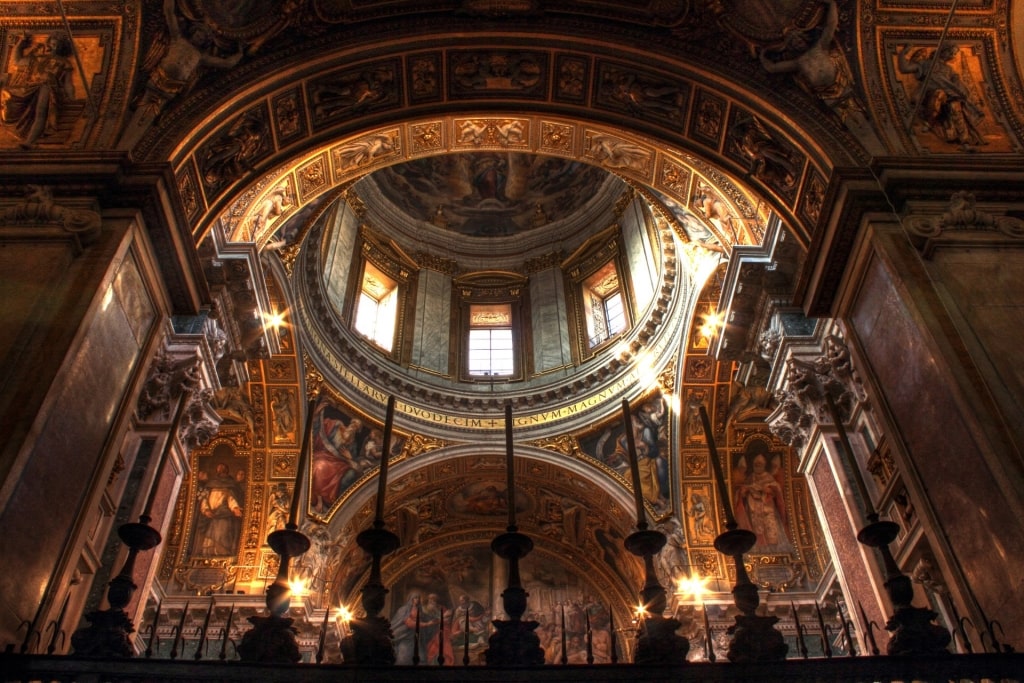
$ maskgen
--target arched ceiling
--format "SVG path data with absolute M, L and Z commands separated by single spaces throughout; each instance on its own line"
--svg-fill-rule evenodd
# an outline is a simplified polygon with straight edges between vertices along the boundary
M 423 158 L 387 167 L 366 177 L 356 190 L 364 198 L 375 189 L 381 196 L 377 206 L 387 205 L 399 214 L 394 222 L 406 224 L 430 223 L 463 238 L 482 238 L 508 236 L 527 237 L 528 232 L 542 229 L 546 233 L 552 233 L 553 223 L 578 217 L 577 231 L 607 217 L 610 211 L 607 200 L 615 194 L 600 192 L 611 174 L 595 166 L 584 166 L 575 161 L 502 150 L 496 151 L 468 152 Z M 473 245 L 473 240 L 453 240 L 452 249 Z M 602 196 L 606 205 L 584 211 Z

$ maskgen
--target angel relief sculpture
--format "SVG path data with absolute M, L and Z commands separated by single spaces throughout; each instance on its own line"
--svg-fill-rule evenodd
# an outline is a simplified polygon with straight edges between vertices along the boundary
M 732 471 L 733 495 L 736 520 L 740 527 L 753 531 L 757 540 L 751 551 L 757 553 L 787 553 L 795 551 L 787 533 L 787 514 L 784 496 L 785 476 L 781 453 L 771 453 L 763 442 L 753 441 L 737 459 Z
M 10 128 L 22 149 L 31 149 L 43 137 L 57 132 L 59 115 L 74 101 L 75 91 L 71 56 L 73 52 L 72 42 L 67 36 L 57 33 L 40 37 L 27 34 L 14 36 L 9 61 L 10 70 L 7 74 L 0 73 L 0 124 Z

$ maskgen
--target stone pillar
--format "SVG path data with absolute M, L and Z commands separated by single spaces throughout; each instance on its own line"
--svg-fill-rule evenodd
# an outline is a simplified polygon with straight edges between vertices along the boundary
M 852 456 L 866 479 L 869 444 L 864 435 L 876 434 L 865 389 L 854 371 L 850 355 L 836 323 L 823 321 L 805 328 L 806 340 L 791 332 L 800 331 L 800 326 L 788 326 L 792 336 L 782 337 L 786 328 L 779 326 L 778 348 L 772 347 L 776 365 L 773 375 L 778 405 L 767 420 L 773 432 L 800 453 L 800 471 L 805 474 L 829 547 L 838 580 L 852 609 L 851 618 L 857 623 L 863 649 L 871 652 L 866 636 L 872 622 L 878 626 L 873 633 L 882 652 L 887 639 L 882 628 L 886 620 L 883 577 L 873 550 L 858 542 L 857 533 L 867 524 L 866 513 L 878 504 L 878 492 L 873 485 L 866 491 L 870 500 L 864 501 L 852 471 Z M 846 454 L 818 387 L 831 394 L 843 417 L 846 431 L 856 453 Z M 818 379 L 805 377 L 806 372 L 814 373 Z

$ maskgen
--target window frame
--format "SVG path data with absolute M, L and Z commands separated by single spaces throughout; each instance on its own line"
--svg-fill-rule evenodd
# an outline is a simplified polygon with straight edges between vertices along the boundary
M 389 354 L 393 352 L 397 341 L 399 284 L 371 262 L 363 260 L 362 265 L 362 274 L 354 308 L 352 324 L 354 330 L 365 339 L 384 352 Z M 382 277 L 387 279 L 390 285 L 383 296 L 378 298 L 366 289 L 367 271 L 371 268 Z M 374 302 L 374 310 L 373 333 L 360 329 L 360 320 L 364 319 L 363 306 L 364 299 Z M 391 300 L 386 306 L 391 309 L 391 320 L 387 324 L 390 329 L 390 336 L 389 345 L 385 348 L 381 335 L 381 310 L 385 308 L 384 301 Z
M 515 273 L 489 271 L 465 275 L 456 279 L 453 286 L 454 307 L 458 317 L 457 328 L 460 342 L 452 349 L 457 355 L 453 363 L 458 369 L 458 381 L 478 384 L 519 382 L 523 380 L 528 370 L 526 366 L 528 336 L 522 313 L 528 307 L 527 296 L 527 279 Z M 472 314 L 474 306 L 508 306 L 512 347 L 512 372 L 508 374 L 474 374 L 470 372 L 470 336 L 473 329 Z M 492 329 L 507 329 L 503 324 Z
M 581 294 L 583 301 L 584 323 L 586 334 L 585 342 L 591 351 L 596 349 L 613 339 L 617 338 L 628 329 L 628 318 L 622 279 L 615 262 L 611 259 L 580 282 Z M 616 284 L 614 288 L 603 294 L 594 286 L 596 278 L 604 271 L 610 269 L 615 271 Z M 614 299 L 618 300 L 619 326 L 612 331 L 613 316 L 609 312 L 609 302 Z
M 407 361 L 411 339 L 405 338 L 409 326 L 409 302 L 415 298 L 416 278 L 415 264 L 409 262 L 402 254 L 394 252 L 371 234 L 367 226 L 362 226 L 349 273 L 349 282 L 346 297 L 347 326 L 351 332 L 366 344 L 366 348 L 376 351 L 392 361 L 400 364 Z M 360 301 L 364 292 L 364 284 L 368 265 L 394 283 L 395 301 L 395 318 L 391 349 L 384 348 L 372 337 L 367 335 L 356 327 Z
M 635 306 L 628 266 L 623 253 L 621 228 L 615 224 L 595 236 L 562 263 L 562 269 L 564 273 L 574 359 L 579 363 L 587 361 L 601 353 L 629 334 L 635 324 Z M 614 267 L 618 283 L 618 292 L 621 296 L 623 320 L 622 328 L 592 345 L 589 315 L 589 291 L 588 282 L 604 269 Z M 600 300 L 608 299 L 607 295 Z

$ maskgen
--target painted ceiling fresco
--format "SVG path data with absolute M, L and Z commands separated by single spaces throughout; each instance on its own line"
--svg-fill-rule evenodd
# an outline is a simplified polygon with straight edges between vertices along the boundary
M 374 173 L 370 177 L 390 202 L 412 220 L 428 222 L 466 236 L 482 237 L 511 235 L 537 228 L 573 215 L 583 207 L 609 175 L 607 171 L 575 160 L 533 154 L 499 151 L 461 153 L 423 158 L 394 165 Z

